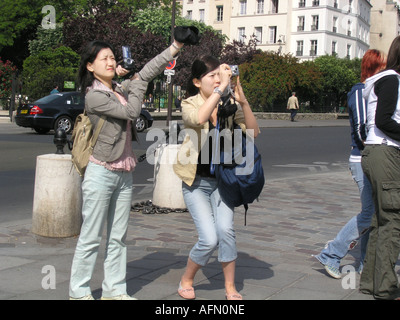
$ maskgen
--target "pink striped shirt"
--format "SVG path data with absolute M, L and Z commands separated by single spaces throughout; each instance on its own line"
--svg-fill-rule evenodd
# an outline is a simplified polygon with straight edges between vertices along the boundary
M 131 132 L 132 125 L 132 121 L 127 119 L 126 136 L 126 140 L 124 150 L 120 158 L 112 162 L 105 162 L 98 160 L 92 155 L 89 160 L 90 161 L 96 164 L 101 165 L 111 171 L 125 171 L 129 172 L 134 170 L 137 162 L 137 159 L 132 149 L 132 130 Z M 110 89 L 98 80 L 95 80 L 89 90 L 95 89 L 112 92 L 116 95 L 122 105 L 127 106 L 127 100 L 123 96 L 116 92 Z M 113 86 L 118 84 L 113 82 Z

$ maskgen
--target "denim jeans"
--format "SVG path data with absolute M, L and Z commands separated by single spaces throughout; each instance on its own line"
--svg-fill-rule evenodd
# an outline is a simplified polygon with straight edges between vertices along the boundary
M 125 243 L 132 198 L 132 172 L 125 172 L 109 171 L 105 167 L 89 162 L 82 185 L 83 199 L 83 206 L 82 210 L 83 222 L 79 238 L 72 263 L 70 285 L 70 296 L 76 298 L 91 294 L 89 283 L 92 276 L 102 237 L 104 227 L 107 221 L 107 236 L 104 266 L 104 280 L 102 284 L 103 297 L 109 297 L 126 294 L 126 276 L 127 252 Z
M 189 256 L 192 261 L 201 266 L 205 266 L 215 249 L 219 246 L 218 257 L 218 262 L 230 262 L 236 260 L 237 256 L 236 241 L 234 227 L 234 208 L 228 207 L 222 200 L 218 191 L 216 178 L 210 178 L 197 176 L 192 186 L 189 186 L 183 183 L 183 194 L 185 202 L 195 224 L 198 234 L 198 241 L 192 249 Z
M 357 184 L 359 189 L 361 202 L 361 212 L 349 220 L 347 224 L 341 229 L 333 241 L 328 242 L 326 246 L 316 258 L 323 264 L 337 268 L 339 268 L 342 257 L 345 257 L 349 250 L 353 249 L 360 239 L 361 250 L 359 272 L 362 271 L 363 263 L 366 253 L 371 221 L 375 211 L 371 185 L 364 173 L 362 169 L 361 162 L 349 162 L 349 168 L 352 174 L 353 179 Z

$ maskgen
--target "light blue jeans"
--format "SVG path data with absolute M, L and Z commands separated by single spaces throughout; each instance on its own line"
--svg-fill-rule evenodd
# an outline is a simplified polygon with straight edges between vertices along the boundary
M 328 242 L 326 246 L 319 255 L 315 256 L 322 264 L 334 267 L 339 268 L 342 257 L 345 257 L 349 250 L 353 249 L 359 240 L 361 247 L 359 272 L 362 271 L 364 259 L 366 254 L 367 245 L 369 236 L 369 230 L 375 210 L 371 185 L 364 173 L 360 162 L 349 162 L 349 168 L 352 174 L 354 180 L 357 184 L 360 192 L 361 206 L 361 212 L 349 220 L 347 224 L 342 228 L 333 241 Z
M 83 222 L 71 269 L 70 290 L 70 297 L 77 298 L 91 294 L 90 283 L 105 225 L 107 221 L 107 236 L 104 266 L 104 279 L 102 285 L 102 297 L 112 297 L 126 293 L 126 275 L 127 253 L 125 242 L 132 199 L 132 172 L 113 172 L 100 165 L 89 162 L 82 185 L 83 199 L 83 206 L 82 210 Z
M 195 224 L 198 234 L 198 241 L 192 249 L 189 256 L 192 261 L 201 266 L 205 266 L 216 248 L 219 247 L 218 254 L 218 262 L 230 262 L 236 260 L 237 256 L 236 241 L 234 227 L 234 208 L 228 207 L 221 199 L 217 186 L 217 182 L 215 178 L 210 178 L 197 176 L 192 186 L 189 186 L 183 183 L 183 194 L 185 202 Z

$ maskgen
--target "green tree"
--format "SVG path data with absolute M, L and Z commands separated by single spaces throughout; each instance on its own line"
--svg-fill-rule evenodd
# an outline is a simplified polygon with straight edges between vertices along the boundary
M 353 85 L 359 81 L 360 75 L 359 70 L 355 67 L 355 63 L 347 59 L 341 59 L 334 56 L 327 55 L 316 58 L 314 62 L 320 71 L 323 77 L 323 87 L 322 89 L 323 95 L 320 103 L 326 106 L 337 107 L 344 103 L 347 94 Z
M 288 92 L 294 88 L 296 83 L 296 72 L 297 68 L 292 67 L 298 63 L 298 60 L 290 55 L 281 55 L 275 52 L 269 51 L 256 54 L 251 62 L 248 62 L 241 65 L 241 77 L 240 77 L 243 88 L 250 103 L 257 111 L 261 109 L 266 110 L 271 109 L 275 101 L 286 96 Z
M 161 36 L 168 41 L 171 35 L 171 22 L 172 18 L 170 10 L 166 10 L 163 6 L 158 8 L 147 8 L 143 10 L 137 11 L 135 13 L 132 17 L 132 21 L 131 24 L 135 26 L 143 32 L 150 32 L 153 34 Z M 198 28 L 201 35 L 202 34 L 207 31 L 208 31 L 217 35 L 217 31 L 210 26 L 208 26 L 202 22 L 193 20 L 186 19 L 182 17 L 178 14 L 176 14 L 175 21 L 175 26 L 194 26 Z M 226 37 L 222 35 L 218 35 L 222 40 L 226 40 Z
M 56 83 L 62 90 L 64 81 L 75 81 L 80 59 L 79 55 L 70 48 L 63 46 L 60 47 L 55 49 L 56 50 L 50 49 L 29 57 L 24 61 L 23 70 L 24 94 L 29 96 L 30 100 L 37 99 L 48 94 Z
M 29 50 L 31 55 L 35 55 L 41 52 L 49 49 L 53 49 L 61 45 L 63 41 L 62 24 L 57 24 L 56 29 L 45 29 L 40 25 L 37 30 L 37 34 L 36 39 L 29 41 Z

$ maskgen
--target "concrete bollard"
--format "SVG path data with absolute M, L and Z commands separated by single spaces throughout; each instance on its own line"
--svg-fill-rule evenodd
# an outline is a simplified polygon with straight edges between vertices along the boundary
M 154 178 L 153 199 L 152 201 L 153 205 L 160 207 L 174 209 L 185 209 L 186 207 L 183 197 L 182 188 L 182 180 L 177 176 L 173 170 L 173 164 L 176 160 L 178 150 L 182 146 L 179 144 L 170 144 L 166 145 L 164 144 L 156 149 L 155 155 L 154 174 Z
M 69 237 L 79 235 L 82 221 L 82 214 L 81 216 L 82 204 L 81 178 L 74 168 L 71 159 L 71 155 L 63 154 L 48 154 L 37 157 L 33 205 L 32 228 L 32 232 L 38 235 L 48 237 Z

